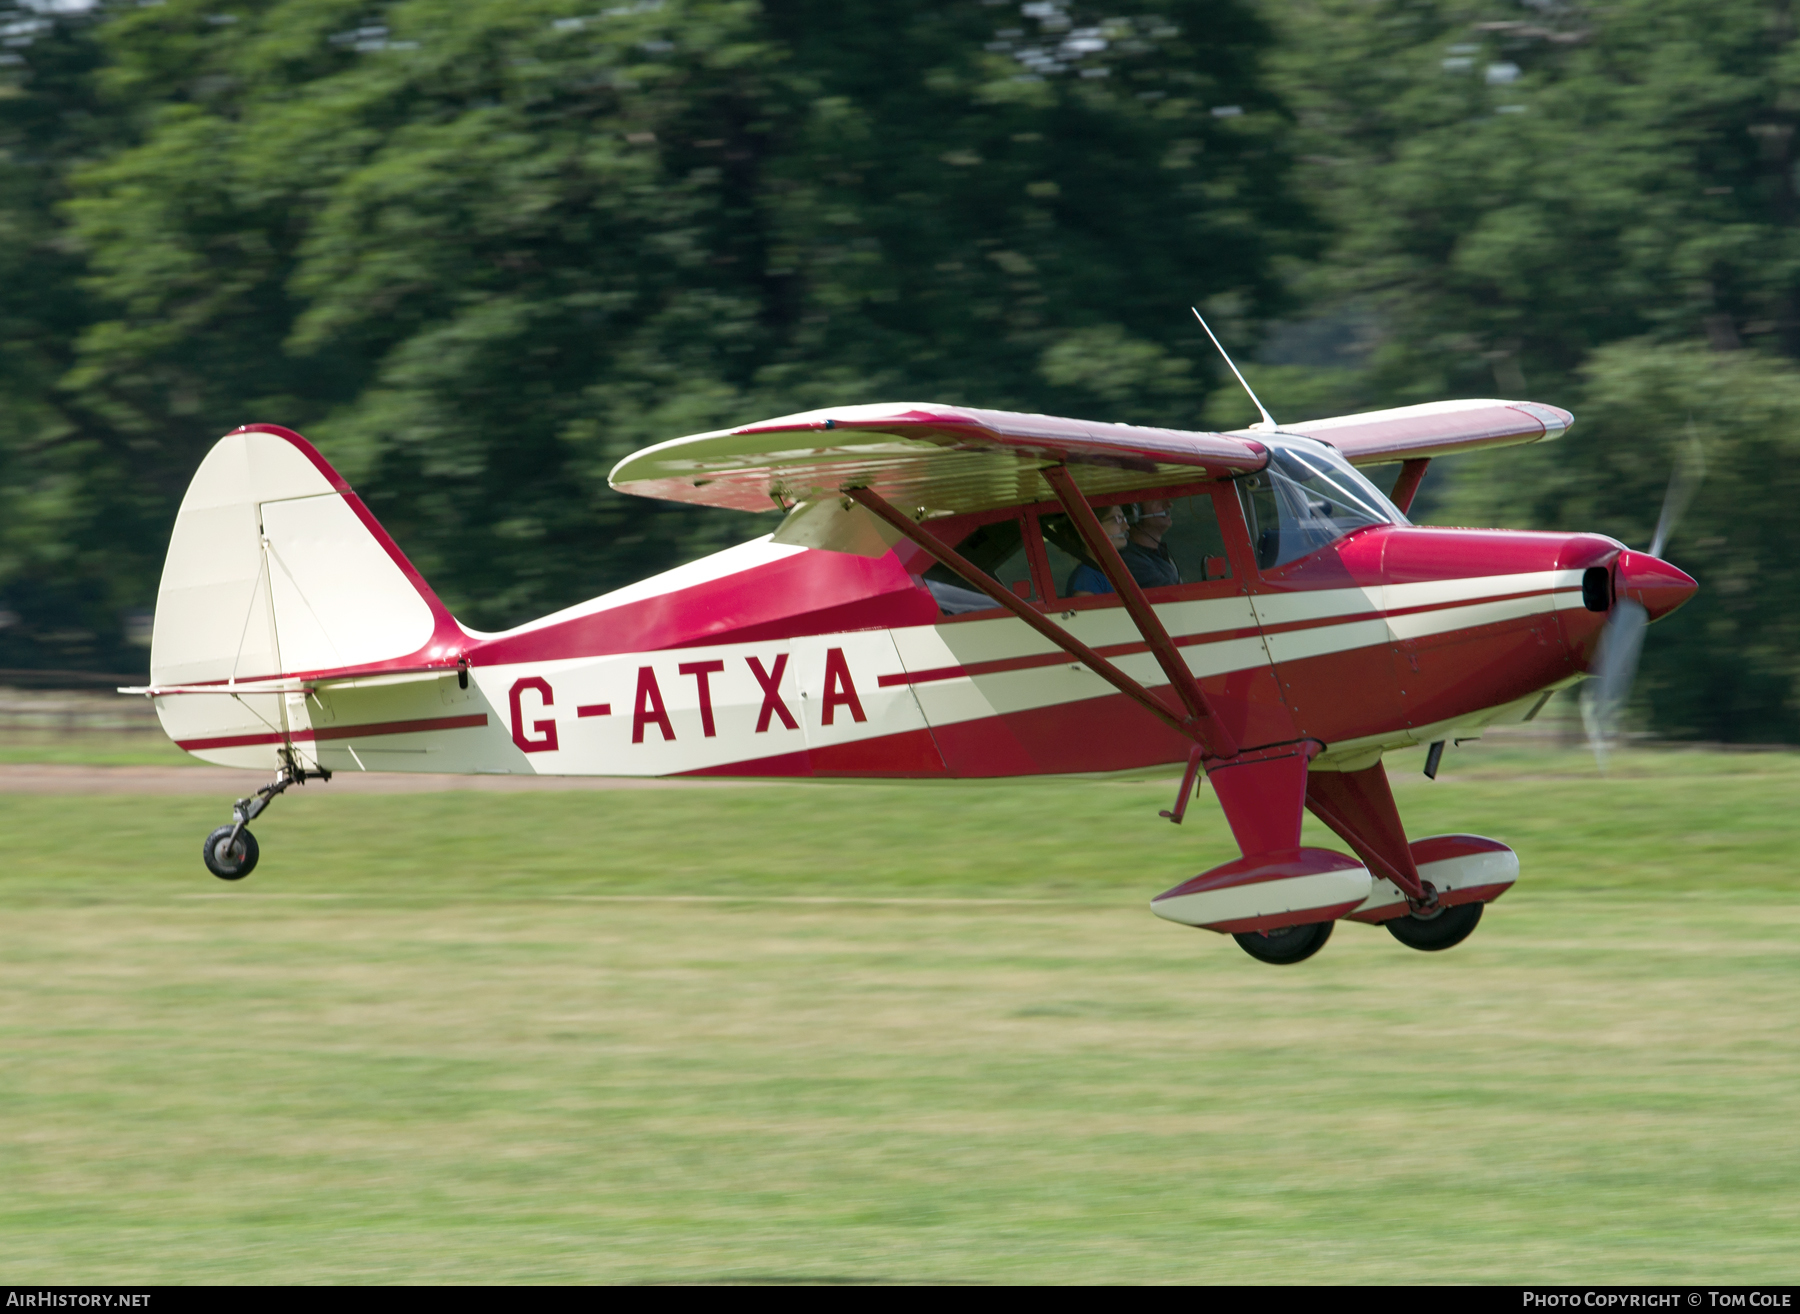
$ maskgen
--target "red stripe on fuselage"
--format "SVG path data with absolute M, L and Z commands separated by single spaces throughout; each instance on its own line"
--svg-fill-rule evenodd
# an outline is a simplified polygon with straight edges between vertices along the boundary
M 892 556 L 872 559 L 831 552 L 807 552 L 768 562 L 667 593 L 470 644 L 468 651 L 472 663 L 490 666 L 755 642 L 870 629 L 890 629 L 932 623 L 938 619 L 938 605 Z
M 691 776 L 759 777 L 931 778 L 946 775 L 946 766 L 928 729 L 914 729 L 891 734 L 680 772 L 675 774 Z
M 291 739 L 299 741 L 318 741 L 373 737 L 487 726 L 489 716 L 482 714 L 337 727 L 333 726 L 293 732 Z M 291 737 L 278 733 L 267 732 L 256 734 L 193 740 L 177 741 L 178 746 L 187 751 L 283 743 Z

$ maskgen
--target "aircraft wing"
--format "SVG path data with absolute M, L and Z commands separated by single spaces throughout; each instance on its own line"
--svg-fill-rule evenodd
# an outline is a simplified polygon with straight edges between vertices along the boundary
M 1055 492 L 1037 471 L 1065 463 L 1088 496 L 1222 477 L 1259 469 L 1267 462 L 1267 449 L 1252 436 L 1174 430 L 933 404 L 898 403 L 850 406 L 791 415 L 738 428 L 680 438 L 633 453 L 612 470 L 609 482 L 620 491 L 656 498 L 743 510 L 766 511 L 833 497 L 846 488 L 868 487 L 896 506 L 934 516 L 1054 500 Z
M 1553 406 L 1529 402 L 1478 399 L 1447 401 L 1279 426 L 1282 432 L 1304 435 L 1330 444 L 1356 465 L 1435 457 L 1499 446 L 1549 441 L 1559 436 L 1573 424 L 1573 414 Z

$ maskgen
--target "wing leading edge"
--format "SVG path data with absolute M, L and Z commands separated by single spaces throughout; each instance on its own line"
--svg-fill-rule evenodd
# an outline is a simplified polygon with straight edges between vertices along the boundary
M 1430 458 L 1493 447 L 1549 441 L 1559 437 L 1575 422 L 1571 412 L 1541 403 L 1484 399 L 1438 402 L 1286 425 L 1281 430 L 1327 442 L 1355 465 Z

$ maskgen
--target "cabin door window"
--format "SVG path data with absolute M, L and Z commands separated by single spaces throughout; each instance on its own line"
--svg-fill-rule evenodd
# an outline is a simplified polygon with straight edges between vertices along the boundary
M 1114 501 L 1095 505 L 1096 514 L 1104 523 L 1116 513 L 1124 517 L 1127 542 L 1120 555 L 1140 586 L 1149 589 L 1230 579 L 1231 571 L 1217 511 L 1210 492 L 1175 498 L 1147 498 L 1133 502 Z M 1074 525 L 1065 513 L 1046 513 L 1039 517 L 1050 577 L 1060 598 L 1112 593 L 1112 589 Z

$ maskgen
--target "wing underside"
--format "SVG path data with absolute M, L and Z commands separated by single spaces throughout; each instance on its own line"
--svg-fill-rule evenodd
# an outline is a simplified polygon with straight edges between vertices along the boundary
M 1055 495 L 1040 471 L 1065 464 L 1088 496 L 1225 477 L 1263 467 L 1267 449 L 1252 437 L 1150 428 L 946 406 L 901 404 L 851 407 L 796 415 L 736 429 L 672 440 L 627 457 L 610 474 L 613 487 L 642 496 L 750 511 L 783 510 L 865 486 L 913 514 L 941 515 L 1051 500 Z
M 1574 420 L 1568 412 L 1537 403 L 1480 399 L 1436 403 L 1286 425 L 1274 433 L 1246 430 L 1223 433 L 1164 429 L 934 404 L 877 404 L 821 410 L 665 442 L 630 455 L 611 471 L 611 486 L 635 495 L 747 511 L 788 511 L 864 487 L 919 518 L 1055 500 L 1044 470 L 1064 465 L 1088 498 L 1226 477 L 1258 470 L 1267 462 L 1267 443 L 1291 435 L 1326 442 L 1357 465 L 1426 458 L 1495 446 L 1538 442 L 1558 437 Z

